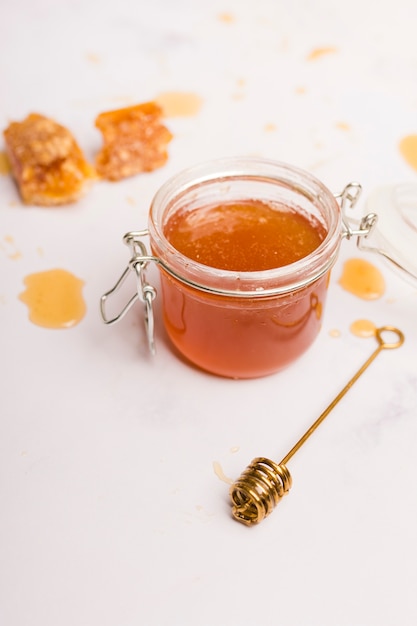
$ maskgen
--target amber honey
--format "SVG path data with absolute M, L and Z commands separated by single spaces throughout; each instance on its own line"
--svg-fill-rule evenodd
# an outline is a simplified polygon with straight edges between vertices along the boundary
M 314 289 L 291 295 L 292 302 L 285 305 L 285 295 L 278 301 L 268 299 L 242 302 L 238 298 L 229 301 L 226 308 L 223 298 L 196 295 L 191 289 L 186 293 L 181 289 L 182 304 L 178 303 L 178 287 L 168 280 L 164 285 L 165 318 L 168 333 L 179 350 L 195 363 L 221 374 L 239 377 L 254 376 L 276 370 L 277 361 L 276 346 L 285 342 L 285 350 L 281 348 L 281 367 L 290 362 L 309 344 L 311 336 L 315 336 L 319 327 L 326 286 L 325 279 L 315 285 Z M 302 212 L 280 205 L 274 205 L 254 200 L 242 202 L 208 206 L 192 211 L 180 211 L 171 216 L 165 228 L 165 236 L 181 254 L 204 265 L 219 269 L 243 272 L 263 271 L 288 265 L 305 257 L 317 248 L 327 233 L 318 221 L 308 219 Z M 218 346 L 222 346 L 223 356 L 219 365 Z M 242 351 L 250 357 L 242 361 Z M 219 277 L 219 288 L 222 281 Z
M 314 251 L 324 239 L 326 232 L 318 220 L 307 218 L 301 211 L 278 204 L 269 204 L 255 200 L 247 200 L 236 203 L 227 203 L 211 205 L 191 211 L 179 211 L 172 215 L 164 228 L 165 235 L 170 243 L 183 255 L 199 263 L 218 269 L 245 272 L 262 271 L 284 266 L 296 262 Z
M 30 321 L 36 325 L 51 329 L 63 329 L 73 327 L 83 319 L 86 311 L 86 307 L 82 292 L 84 282 L 66 270 L 60 269 L 53 269 L 28 275 L 24 281 L 26 289 L 19 296 L 20 300 L 26 304 L 28 308 Z
M 179 352 L 194 364 L 213 373 L 232 378 L 251 378 L 271 374 L 284 368 L 306 351 L 316 337 L 321 327 L 321 314 L 325 302 L 327 287 L 327 277 L 320 278 L 315 284 L 299 291 L 292 296 L 284 295 L 270 299 L 256 300 L 230 299 L 226 302 L 223 297 L 207 294 L 202 295 L 180 284 L 167 276 L 163 276 L 162 281 L 165 327 L 172 342 Z
M 156 195 L 151 208 L 149 227 L 152 251 L 160 261 L 164 321 L 168 336 L 179 353 L 198 367 L 219 375 L 236 378 L 248 378 L 271 374 L 290 364 L 307 350 L 320 331 L 331 267 L 336 260 L 340 243 L 340 209 L 332 194 L 310 174 L 275 162 L 253 159 L 229 159 L 191 169 L 170 180 Z
M 370 262 L 361 258 L 350 258 L 344 263 L 342 272 L 339 283 L 343 289 L 364 300 L 374 300 L 379 298 L 385 293 L 385 280 L 380 270 Z

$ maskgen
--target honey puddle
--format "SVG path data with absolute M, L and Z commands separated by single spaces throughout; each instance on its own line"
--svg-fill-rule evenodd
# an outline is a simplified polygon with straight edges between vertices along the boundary
M 417 171 L 417 135 L 408 135 L 401 140 L 399 144 L 399 148 L 400 152 L 407 163 Z
M 194 116 L 200 111 L 202 104 L 202 99 L 196 94 L 188 92 L 165 92 L 160 94 L 155 98 L 155 102 L 163 109 L 163 112 L 166 117 L 181 117 Z
M 360 298 L 367 300 L 374 300 L 379 298 L 385 293 L 385 281 L 383 276 L 379 269 L 369 262 L 358 258 L 353 258 L 346 261 L 343 267 L 342 275 L 338 281 L 342 288 Z
M 29 310 L 29 320 L 39 326 L 52 329 L 61 329 L 73 327 L 81 321 L 86 311 L 86 306 L 82 294 L 82 289 L 84 282 L 66 270 L 54 269 L 29 275 L 24 280 L 26 290 L 19 295 L 19 299 L 27 305 Z
M 376 331 L 376 327 L 374 323 L 368 320 L 364 319 L 360 319 L 353 322 L 350 327 L 350 331 L 356 336 L 361 337 L 370 337 L 375 336 Z

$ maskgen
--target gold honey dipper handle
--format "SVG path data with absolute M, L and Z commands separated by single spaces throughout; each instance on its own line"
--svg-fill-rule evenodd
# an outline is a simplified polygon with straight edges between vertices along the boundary
M 252 525 L 260 522 L 271 513 L 282 497 L 288 493 L 292 485 L 292 479 L 286 464 L 314 432 L 379 354 L 382 350 L 399 348 L 404 342 L 404 334 L 396 328 L 391 326 L 385 326 L 375 330 L 375 335 L 378 345 L 374 351 L 334 399 L 286 455 L 279 464 L 264 457 L 255 458 L 236 481 L 232 485 L 230 489 L 230 495 L 232 502 L 232 514 L 235 519 L 247 525 Z M 396 341 L 385 341 L 383 337 L 387 332 L 396 335 Z

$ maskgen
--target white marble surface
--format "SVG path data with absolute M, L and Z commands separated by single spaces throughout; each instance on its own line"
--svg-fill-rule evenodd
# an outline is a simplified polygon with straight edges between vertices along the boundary
M 226 0 L 81 1 L 17 0 L 0 6 L 1 128 L 35 110 L 55 118 L 72 129 L 89 158 L 101 143 L 93 124 L 97 112 L 151 99 L 165 90 L 197 93 L 204 103 L 198 115 L 166 120 L 174 135 L 165 168 L 116 184 L 99 183 L 77 206 L 58 210 L 22 207 L 10 176 L 0 176 L 0 348 L 2 367 L 0 407 L 0 625 L 8 626 L 258 626 L 263 623 L 287 626 L 414 626 L 417 622 L 417 454 L 416 288 L 403 282 L 378 257 L 367 258 L 382 269 L 388 286 L 383 298 L 367 303 L 342 290 L 338 283 L 344 259 L 360 256 L 353 242 L 344 242 L 333 275 L 322 332 L 311 350 L 296 365 L 270 378 L 238 382 L 213 377 L 186 366 L 172 354 L 158 322 L 158 354 L 152 361 L 146 354 L 139 310 L 111 329 L 101 324 L 98 299 L 115 281 L 128 258 L 121 239 L 126 231 L 145 227 L 149 202 L 160 185 L 171 175 L 189 165 L 215 157 L 252 154 L 279 159 L 310 170 L 335 192 L 352 179 L 363 183 L 364 197 L 381 184 L 416 181 L 417 174 L 397 150 L 401 137 L 417 132 L 417 6 L 414 0 L 345 3 Z M 407 337 L 402 349 L 381 355 L 321 428 L 289 464 L 295 486 L 273 514 L 259 526 L 249 529 L 231 520 L 227 486 L 212 469 L 216 460 L 228 477 L 237 477 L 254 456 L 265 455 L 278 461 L 372 351 L 375 340 L 355 338 L 348 328 L 359 317 L 400 327 Z M 26 307 L 18 299 L 26 274 L 58 266 L 84 279 L 87 315 L 79 325 L 67 331 L 47 331 L 28 322 Z M 308 53 L 321 46 L 336 50 L 309 63 Z

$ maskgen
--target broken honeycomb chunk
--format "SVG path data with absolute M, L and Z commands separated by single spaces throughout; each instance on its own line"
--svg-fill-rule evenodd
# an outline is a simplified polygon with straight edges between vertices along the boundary
M 96 119 L 95 124 L 102 134 L 104 144 L 96 159 L 96 168 L 99 175 L 107 180 L 116 181 L 142 172 L 151 171 L 164 165 L 168 157 L 166 147 L 172 138 L 170 131 L 161 123 L 162 110 L 155 102 L 147 102 L 142 104 L 102 113 Z
M 4 132 L 6 151 L 10 161 L 12 172 L 24 203 L 43 206 L 55 206 L 75 202 L 83 195 L 96 175 L 94 168 L 88 163 L 73 136 L 65 127 L 42 115 L 31 113 L 21 122 L 12 122 Z

